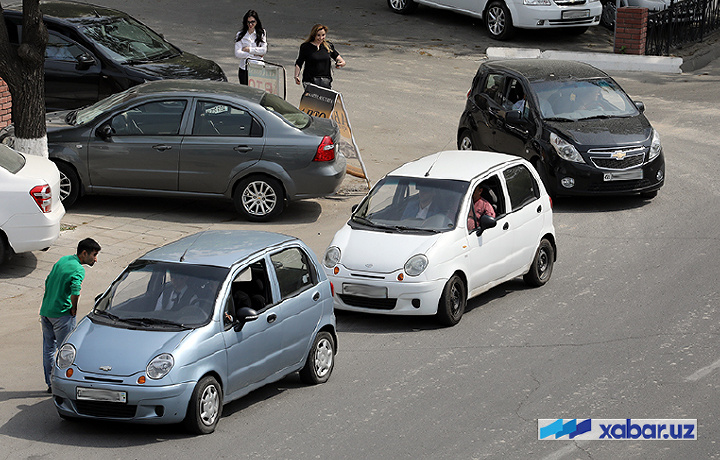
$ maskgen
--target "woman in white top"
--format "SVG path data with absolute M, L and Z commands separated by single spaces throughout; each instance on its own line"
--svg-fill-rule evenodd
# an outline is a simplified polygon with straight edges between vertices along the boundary
M 248 74 L 246 64 L 248 58 L 261 60 L 267 51 L 267 44 L 266 33 L 263 28 L 257 12 L 253 10 L 248 10 L 243 19 L 243 25 L 242 30 L 237 33 L 235 45 L 235 55 L 240 61 L 238 74 L 239 82 L 244 85 L 248 85 Z

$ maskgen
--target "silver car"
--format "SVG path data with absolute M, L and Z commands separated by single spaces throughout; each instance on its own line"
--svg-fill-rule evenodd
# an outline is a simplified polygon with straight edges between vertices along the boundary
M 189 80 L 160 80 L 139 85 L 78 110 L 51 113 L 47 115 L 49 158 L 55 161 L 61 174 L 61 197 L 67 209 L 83 194 L 125 194 L 174 197 L 215 197 L 233 200 L 238 211 L 250 221 L 267 221 L 279 215 L 288 201 L 332 195 L 345 177 L 346 160 L 338 150 L 340 131 L 334 121 L 309 116 L 281 98 L 257 89 L 233 83 Z M 3 143 L 11 143 L 13 131 L 11 127 L 0 134 Z
M 214 431 L 225 403 L 238 399 L 253 390 L 296 371 L 307 384 L 325 383 L 333 370 L 337 339 L 331 285 L 310 249 L 297 238 L 273 233 L 246 231 L 207 231 L 186 237 L 150 252 L 130 264 L 97 300 L 92 311 L 82 319 L 58 352 L 52 379 L 53 399 L 60 417 L 75 419 L 95 419 L 155 424 L 183 422 L 192 433 L 203 434 Z

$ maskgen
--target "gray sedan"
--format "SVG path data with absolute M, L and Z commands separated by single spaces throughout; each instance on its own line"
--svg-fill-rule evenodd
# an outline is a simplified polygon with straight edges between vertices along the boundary
M 219 197 L 233 200 L 238 211 L 250 221 L 268 221 L 283 211 L 284 202 L 333 194 L 341 184 L 346 170 L 346 160 L 338 150 L 340 131 L 333 121 L 309 116 L 281 98 L 261 90 L 227 82 L 173 80 L 162 80 L 139 85 L 78 110 L 47 114 L 49 155 L 61 172 L 61 199 L 68 208 L 83 194 L 122 194 L 187 197 Z

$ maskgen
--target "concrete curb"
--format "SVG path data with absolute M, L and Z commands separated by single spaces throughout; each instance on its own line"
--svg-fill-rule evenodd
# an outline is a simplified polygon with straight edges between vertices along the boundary
M 488 47 L 486 53 L 489 60 L 531 58 L 573 60 L 587 63 L 606 71 L 632 71 L 682 74 L 683 59 L 679 57 L 649 56 L 585 52 L 563 51 L 552 50 L 542 51 L 537 49 L 496 47 Z

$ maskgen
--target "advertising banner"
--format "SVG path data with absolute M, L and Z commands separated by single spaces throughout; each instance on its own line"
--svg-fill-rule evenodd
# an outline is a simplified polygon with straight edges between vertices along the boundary
M 248 86 L 260 89 L 286 99 L 285 70 L 283 66 L 265 61 L 248 58 L 246 61 L 246 68 L 248 72 Z

